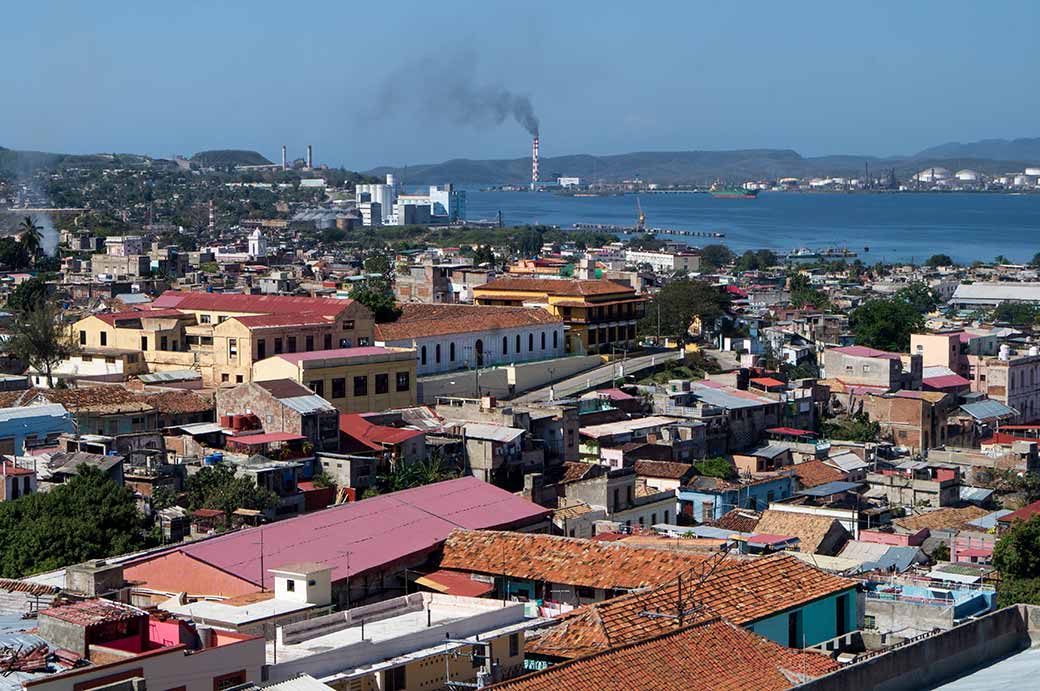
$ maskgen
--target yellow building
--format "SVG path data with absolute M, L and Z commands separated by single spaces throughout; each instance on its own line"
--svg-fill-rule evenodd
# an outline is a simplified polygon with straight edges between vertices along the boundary
M 633 288 L 607 280 L 502 278 L 474 288 L 474 302 L 479 305 L 516 306 L 539 306 L 562 319 L 567 330 L 566 351 L 573 353 L 609 353 L 613 350 L 628 350 L 634 346 L 636 337 L 636 324 L 644 315 L 646 298 L 639 296 Z
M 416 354 L 414 350 L 402 348 L 362 347 L 305 353 L 281 354 L 253 364 L 253 381 L 290 379 L 302 384 L 332 403 L 342 413 L 363 413 L 416 405 Z
M 241 384 L 251 380 L 253 363 L 277 354 L 371 345 L 375 323 L 369 310 L 356 301 L 322 298 L 167 291 L 153 302 L 149 310 L 91 315 L 76 322 L 72 329 L 79 346 L 103 352 L 107 349 L 141 351 L 149 373 L 168 370 L 198 369 L 206 386 Z

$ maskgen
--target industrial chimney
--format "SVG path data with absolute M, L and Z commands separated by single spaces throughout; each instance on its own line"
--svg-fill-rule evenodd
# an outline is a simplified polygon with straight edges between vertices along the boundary
M 313 169 L 312 152 L 312 146 L 308 144 L 307 147 L 306 161 L 306 165 L 308 169 Z
M 533 139 L 532 150 L 531 190 L 535 192 L 539 179 L 539 138 L 536 134 Z
M 286 145 L 283 144 L 281 148 L 281 166 L 283 171 L 287 170 L 287 152 Z

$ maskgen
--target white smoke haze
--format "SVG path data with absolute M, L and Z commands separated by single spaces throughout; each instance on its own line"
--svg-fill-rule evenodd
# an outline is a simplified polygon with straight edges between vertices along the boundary
M 373 121 L 396 116 L 407 112 L 442 118 L 459 125 L 483 128 L 500 125 L 510 116 L 533 136 L 538 136 L 539 121 L 529 97 L 515 92 L 498 83 L 478 83 L 476 72 L 477 58 L 471 51 L 460 50 L 428 55 L 409 62 L 390 73 L 382 83 L 376 94 L 373 107 L 360 115 L 363 121 Z

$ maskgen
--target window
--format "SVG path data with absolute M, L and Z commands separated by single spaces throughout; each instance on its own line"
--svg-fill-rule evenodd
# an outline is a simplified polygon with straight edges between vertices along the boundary
M 529 352 L 533 352 L 534 348 L 534 334 L 529 332 L 528 337 L 528 348 Z
M 630 506 L 633 502 L 633 487 L 628 485 L 626 494 L 627 496 L 627 502 Z
M 846 621 L 847 613 L 847 606 L 848 594 L 839 596 L 836 600 L 836 627 L 835 636 L 841 636 L 847 632 L 847 625 Z
M 553 335 L 553 349 L 558 348 L 558 344 L 559 332 L 554 330 Z
M 396 391 L 401 392 L 410 390 L 410 374 L 407 370 L 402 372 L 397 372 L 396 377 Z
M 87 333 L 83 330 L 79 330 L 79 345 L 86 345 L 87 341 Z
M 148 339 L 146 336 L 142 336 L 140 340 L 141 346 L 141 350 L 143 351 L 147 351 L 148 349 Z
M 613 511 L 617 511 L 620 504 L 620 491 L 617 487 L 613 491 Z
M 355 376 L 353 382 L 353 390 L 354 396 L 366 396 L 368 388 L 368 378 L 366 374 L 365 376 Z
M 296 336 L 289 336 L 287 339 L 287 348 L 289 353 L 295 353 L 297 345 Z
M 309 388 L 315 393 L 319 396 L 324 396 L 324 380 L 316 380 L 308 383 Z
M 227 373 L 222 373 L 221 375 L 221 379 L 222 383 L 228 383 L 229 381 L 229 374 Z
M 512 633 L 509 638 L 509 657 L 517 657 L 520 653 L 520 633 Z
M 295 581 L 292 579 L 287 579 L 286 584 L 286 590 L 289 592 L 294 592 L 295 590 Z
M 440 365 L 441 359 L 441 346 L 439 343 L 435 345 L 435 363 Z
M 354 324 L 354 320 L 345 320 L 343 323 L 343 330 L 352 330 L 355 328 Z
M 211 317 L 210 315 L 202 314 L 204 315 L 200 315 L 199 319 L 201 324 L 210 324 L 211 322 Z
M 793 648 L 801 648 L 801 640 L 800 611 L 789 613 L 788 620 L 788 647 Z
M 544 331 L 540 334 L 541 349 L 544 350 L 546 347 L 546 335 Z
M 106 346 L 107 344 L 107 332 L 102 331 L 100 334 L 100 345 L 102 346 Z
M 169 345 L 167 336 L 160 336 L 160 345 L 159 349 L 163 351 L 168 350 Z
M 246 674 L 244 669 L 236 672 L 217 676 L 213 678 L 213 691 L 223 691 L 229 688 L 246 683 Z
M 237 347 L 237 339 L 232 338 L 228 340 L 228 357 L 237 357 L 238 352 Z M 165 337 L 162 338 L 163 342 L 162 349 L 166 350 Z
M 389 375 L 386 373 L 375 374 L 375 394 L 386 394 L 389 390 Z
M 595 599 L 595 589 L 590 587 L 582 586 L 578 586 L 576 590 L 578 598 L 583 599 Z
M 425 345 L 421 347 L 420 356 L 421 365 L 425 366 L 427 363 L 427 348 Z
M 266 339 L 261 338 L 257 342 L 257 359 L 260 360 L 266 358 Z
M 332 337 L 331 333 L 325 333 L 323 339 L 323 347 L 326 351 L 332 349 Z
M 456 357 L 455 353 L 456 351 L 454 342 L 449 344 L 449 362 L 454 362 Z
M 385 691 L 405 691 L 407 686 L 406 681 L 406 668 L 403 666 L 384 671 Z
M 657 514 L 652 512 L 650 520 L 652 526 L 653 525 L 657 524 Z
M 521 338 L 520 334 L 516 334 L 515 339 L 515 345 L 514 352 L 519 354 L 521 350 Z
M 504 356 L 508 354 L 508 337 L 502 336 L 502 355 Z
M 331 381 L 331 394 L 333 399 L 341 399 L 346 397 L 346 389 L 345 378 L 341 377 L 339 378 L 333 378 Z
M 307 335 L 305 339 L 305 351 L 310 352 L 314 350 L 314 335 Z
M 83 354 L 80 359 L 84 362 L 92 362 L 93 360 L 93 356 L 91 355 Z
M 667 524 L 669 523 L 669 518 L 670 518 L 668 509 L 667 511 L 666 509 L 664 512 L 664 523 Z

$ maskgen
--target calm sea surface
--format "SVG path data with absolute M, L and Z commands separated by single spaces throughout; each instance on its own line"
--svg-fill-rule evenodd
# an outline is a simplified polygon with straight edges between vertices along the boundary
M 991 260 L 1000 253 L 1014 261 L 1029 260 L 1040 250 L 1040 195 L 966 194 L 830 194 L 762 193 L 755 199 L 716 199 L 706 194 L 645 194 L 638 196 L 650 227 L 720 232 L 726 237 L 719 240 L 678 236 L 674 238 L 698 245 L 722 242 L 735 250 L 758 249 L 788 250 L 798 248 L 847 247 L 868 264 L 881 260 L 923 260 L 935 253 L 946 253 L 958 261 Z M 506 224 L 544 223 L 568 228 L 575 223 L 633 225 L 637 216 L 635 196 L 591 197 L 564 197 L 548 193 L 483 192 L 467 189 L 468 219 L 492 219 L 500 209 Z

